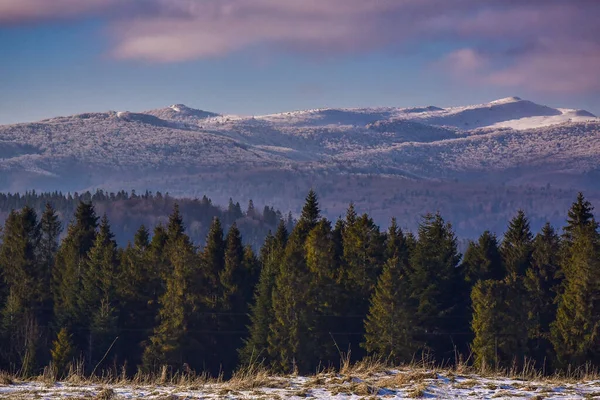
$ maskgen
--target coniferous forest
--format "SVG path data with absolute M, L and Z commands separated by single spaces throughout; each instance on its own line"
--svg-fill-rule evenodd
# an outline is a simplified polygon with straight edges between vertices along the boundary
M 586 364 L 600 366 L 600 235 L 591 204 L 580 194 L 569 211 L 563 227 L 544 226 L 540 232 L 531 232 L 527 216 L 521 211 L 509 222 L 501 237 L 487 230 L 460 255 L 452 226 L 438 214 L 423 215 L 418 232 L 403 232 L 395 218 L 384 232 L 366 214 L 361 215 L 350 205 L 344 218 L 332 222 L 321 217 L 317 195 L 311 190 L 295 225 L 281 219 L 256 251 L 245 242 L 235 221 L 225 229 L 223 221 L 215 214 L 201 248 L 191 239 L 179 206 L 175 202 L 166 223 L 151 227 L 140 226 L 125 246 L 118 246 L 109 218 L 99 214 L 89 199 L 79 199 L 71 221 L 64 227 L 50 201 L 40 213 L 28 206 L 9 212 L 1 233 L 0 256 L 0 368 L 26 376 L 37 375 L 48 365 L 60 378 L 77 361 L 88 375 L 111 369 L 133 375 L 138 371 L 153 372 L 167 366 L 173 371 L 198 371 L 227 375 L 243 364 L 260 363 L 276 371 L 308 373 L 340 362 L 341 354 L 350 354 L 354 360 L 373 354 L 395 364 L 423 358 L 442 364 L 464 361 L 480 366 L 507 367 L 529 362 L 548 372 Z

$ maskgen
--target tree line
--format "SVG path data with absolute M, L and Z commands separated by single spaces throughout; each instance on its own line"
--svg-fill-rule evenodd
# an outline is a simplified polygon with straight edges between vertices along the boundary
M 186 228 L 186 234 L 196 243 L 203 243 L 214 218 L 218 217 L 226 230 L 235 222 L 243 235 L 245 244 L 251 244 L 256 250 L 260 247 L 268 231 L 275 230 L 280 220 L 284 219 L 289 230 L 294 225 L 291 214 L 284 215 L 271 206 L 257 207 L 251 199 L 247 205 L 242 206 L 230 198 L 225 207 L 219 207 L 206 196 L 198 198 L 175 198 L 168 193 L 146 191 L 141 193 L 121 191 L 111 192 L 99 190 L 93 192 L 70 193 L 54 192 L 39 193 L 34 191 L 23 193 L 0 193 L 0 223 L 4 222 L 11 210 L 30 206 L 38 213 L 42 213 L 47 202 L 52 204 L 61 223 L 66 226 L 81 201 L 91 203 L 99 215 L 106 214 L 111 221 L 113 234 L 118 245 L 125 246 L 134 235 L 140 225 L 152 227 L 165 222 L 176 202 L 184 219 L 191 222 Z
M 59 376 L 64 376 L 72 362 L 78 359 L 87 373 L 123 366 L 125 373 L 152 372 L 166 366 L 175 371 L 200 371 L 228 375 L 242 364 L 261 363 L 277 371 L 315 372 L 316 368 L 339 364 L 343 352 L 356 359 L 373 354 L 396 364 L 423 357 L 441 363 L 469 360 L 479 366 L 508 367 L 530 360 L 546 371 L 600 362 L 600 237 L 591 204 L 580 194 L 569 211 L 566 224 L 560 233 L 548 223 L 534 235 L 522 210 L 511 220 L 501 239 L 487 230 L 460 255 L 452 226 L 438 214 L 423 215 L 417 234 L 402 231 L 394 218 L 386 232 L 381 230 L 367 214 L 359 215 L 351 203 L 344 217 L 332 222 L 322 217 L 315 191 L 309 192 L 300 216 L 292 228 L 282 219 L 257 252 L 245 244 L 235 222 L 226 230 L 218 217 L 214 218 L 202 247 L 196 246 L 188 235 L 179 206 L 175 204 L 166 224 L 158 224 L 151 232 L 142 225 L 127 246 L 117 246 L 107 215 L 99 218 L 92 203 L 80 200 L 65 233 L 54 208 L 48 203 L 40 216 L 29 206 L 9 213 L 2 231 L 0 250 L 0 368 L 32 376 L 48 365 Z

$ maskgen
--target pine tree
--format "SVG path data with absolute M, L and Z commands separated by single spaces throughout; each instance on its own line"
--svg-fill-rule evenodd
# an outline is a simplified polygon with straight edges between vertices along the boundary
M 369 216 L 365 214 L 358 217 L 351 203 L 348 209 L 342 234 L 342 254 L 338 279 L 342 292 L 339 302 L 338 308 L 343 317 L 340 319 L 338 331 L 356 333 L 364 332 L 364 320 L 369 309 L 369 302 L 385 261 L 385 237 Z M 345 337 L 336 337 L 339 348 L 347 349 L 358 358 L 362 355 L 360 344 L 362 338 L 358 335 L 349 335 Z
M 45 209 L 40 221 L 41 238 L 40 241 L 40 253 L 42 261 L 49 276 L 51 276 L 51 273 L 54 266 L 55 259 L 59 246 L 59 237 L 62 230 L 62 225 L 59 220 L 58 216 L 50 203 L 46 203 Z
M 275 236 L 267 236 L 264 246 L 261 249 L 261 254 L 260 259 L 262 266 L 259 279 L 254 297 L 254 303 L 251 307 L 250 314 L 250 322 L 248 339 L 244 341 L 244 345 L 240 350 L 240 358 L 244 364 L 250 364 L 265 361 L 270 364 L 268 347 L 269 347 L 268 339 L 270 327 L 274 322 L 272 302 L 275 279 L 278 272 L 280 260 L 282 259 L 288 239 L 288 233 L 284 221 L 281 221 L 276 232 Z
M 574 235 L 576 235 L 578 231 L 587 226 L 595 226 L 597 229 L 597 225 L 594 219 L 593 212 L 594 208 L 589 201 L 585 199 L 583 193 L 579 192 L 577 199 L 572 205 L 568 212 L 567 224 L 564 228 L 563 238 L 567 244 L 574 240 Z
M 438 214 L 434 215 L 429 214 L 424 216 L 419 228 L 419 237 L 411 256 L 410 263 L 412 270 L 409 277 L 412 287 L 411 296 L 417 303 L 416 318 L 418 326 L 426 340 L 425 345 L 438 360 L 451 358 L 457 345 L 459 352 L 463 350 L 465 336 L 453 337 L 452 332 L 466 332 L 468 328 L 468 316 L 466 312 L 467 295 L 461 270 L 457 266 L 460 259 L 460 255 L 457 250 L 457 241 L 451 226 L 445 223 L 442 217 Z
M 39 344 L 39 327 L 40 315 L 47 300 L 45 284 L 48 274 L 38 255 L 38 248 L 40 240 L 40 230 L 35 211 L 29 207 L 25 207 L 19 212 L 12 211 L 7 219 L 2 237 L 2 244 L 0 248 L 0 266 L 8 294 L 6 301 L 2 306 L 2 322 L 5 350 L 4 359 L 20 366 L 23 375 L 30 375 L 35 367 L 40 363 Z
M 148 229 L 143 225 L 141 225 L 134 237 L 134 244 L 135 248 L 141 251 L 145 250 L 149 247 L 150 243 L 150 235 Z
M 578 366 L 590 361 L 594 363 L 600 361 L 600 348 L 597 338 L 600 333 L 600 236 L 596 228 L 597 226 L 593 218 L 586 224 L 575 225 L 574 229 L 564 230 L 568 233 L 567 240 L 568 245 L 563 266 L 564 275 L 563 288 L 558 297 L 558 305 L 556 319 L 551 326 L 551 339 L 558 358 L 559 364 L 565 366 L 570 364 Z
M 310 286 L 305 257 L 303 227 L 300 222 L 289 237 L 283 258 L 279 269 L 276 274 L 272 297 L 273 317 L 268 338 L 269 347 L 268 348 L 273 367 L 286 372 L 292 371 L 295 367 L 304 372 L 310 369 L 312 360 L 305 350 L 311 343 L 309 329 L 312 322 L 312 315 L 309 315 L 310 305 L 306 303 L 306 295 Z
M 117 282 L 118 272 L 117 247 L 106 215 L 104 215 L 101 221 L 98 233 L 93 246 L 88 253 L 87 268 L 83 271 L 81 289 L 78 294 L 79 320 L 88 329 L 87 358 L 89 368 L 99 360 L 111 344 L 117 330 Z
M 471 296 L 473 310 L 472 329 L 475 335 L 471 348 L 475 354 L 475 363 L 480 367 L 492 366 L 495 368 L 512 366 L 515 362 L 522 363 L 527 350 L 527 344 L 526 303 L 524 289 L 520 285 L 520 281 L 514 275 L 510 275 L 506 280 L 488 280 L 478 281 L 473 288 Z
M 465 279 L 473 285 L 479 280 L 502 280 L 505 276 L 505 272 L 496 236 L 488 231 L 485 231 L 480 237 L 477 242 L 470 242 L 464 256 L 462 267 L 465 271 Z
M 219 300 L 221 296 L 219 292 L 220 283 L 219 278 L 225 266 L 225 244 L 223 236 L 223 230 L 219 219 L 215 218 L 212 223 L 207 237 L 205 246 L 202 254 L 204 274 L 206 281 L 204 286 L 207 291 L 204 295 L 204 301 L 209 309 L 216 310 L 219 305 Z
M 308 329 L 312 331 L 310 347 L 311 354 L 305 354 L 315 360 L 331 360 L 338 353 L 331 336 L 336 336 L 331 332 L 336 332 L 339 322 L 338 317 L 342 315 L 344 310 L 339 308 L 338 300 L 342 293 L 340 287 L 335 280 L 339 274 L 339 267 L 336 255 L 336 246 L 330 222 L 323 218 L 310 232 L 305 243 L 306 263 L 309 275 L 308 282 L 309 288 L 306 294 L 309 311 L 313 318 Z
M 68 332 L 66 328 L 61 328 L 56 339 L 53 343 L 52 350 L 51 349 L 52 364 L 56 375 L 59 380 L 64 377 L 67 372 L 68 365 L 71 361 L 74 354 L 71 335 Z
M 172 242 L 176 242 L 184 233 L 185 227 L 183 223 L 183 219 L 180 212 L 179 204 L 175 203 L 172 214 L 169 216 L 169 220 L 167 228 L 167 236 Z
M 384 262 L 385 244 L 385 238 L 380 232 L 378 227 L 368 215 L 365 214 L 355 219 L 353 223 L 347 222 L 343 233 L 343 272 L 347 287 L 347 294 L 361 303 L 357 305 L 357 312 L 366 314 L 369 298 L 373 291 Z M 346 221 L 352 221 L 352 210 L 348 210 L 351 218 Z
M 533 250 L 531 267 L 527 272 L 524 283 L 528 298 L 529 321 L 530 355 L 534 357 L 540 365 L 545 361 L 552 359 L 552 347 L 550 341 L 550 325 L 556 316 L 556 306 L 555 299 L 559 284 L 560 239 L 548 222 L 533 241 Z
M 369 312 L 365 321 L 365 341 L 363 345 L 368 352 L 376 354 L 396 363 L 409 362 L 419 347 L 418 338 L 415 334 L 415 308 L 410 298 L 410 287 L 407 279 L 402 272 L 402 264 L 396 256 L 386 262 L 372 298 Z
M 224 289 L 220 280 L 220 277 L 225 268 L 225 242 L 223 236 L 223 230 L 219 218 L 214 218 L 210 228 L 206 240 L 206 244 L 201 255 L 202 261 L 202 266 L 201 283 L 197 287 L 198 292 L 201 296 L 204 313 L 199 318 L 198 324 L 204 330 L 212 332 L 217 332 L 221 330 L 219 318 L 222 318 L 219 314 L 223 303 Z M 214 374 L 218 374 L 221 366 L 218 357 L 218 339 L 219 333 L 204 335 L 202 340 L 207 350 L 205 354 L 205 363 L 207 370 Z
M 246 297 L 248 291 L 246 287 L 250 282 L 250 271 L 246 270 L 244 263 L 244 249 L 240 232 L 235 223 L 228 230 L 225 242 L 224 267 L 219 274 L 219 279 L 222 290 L 218 311 L 221 313 L 218 326 L 221 331 L 233 333 L 225 333 L 217 337 L 217 347 L 221 350 L 219 354 L 219 360 L 224 371 L 232 371 L 235 367 L 237 359 L 237 350 L 242 345 L 243 336 L 240 332 L 245 331 L 247 323 L 245 315 L 248 311 L 247 306 L 250 299 Z
M 501 247 L 501 252 L 508 275 L 509 274 L 514 274 L 521 277 L 525 275 L 531 261 L 532 247 L 532 242 L 533 236 L 531 232 L 529 222 L 524 212 L 520 210 L 517 215 L 512 219 L 506 232 Z
M 166 283 L 166 292 L 160 297 L 159 324 L 155 329 L 146 346 L 143 357 L 144 366 L 148 369 L 155 370 L 165 364 L 179 370 L 185 362 L 197 367 L 202 365 L 203 357 L 199 340 L 193 332 L 199 327 L 194 325 L 196 314 L 200 308 L 200 304 L 196 291 L 195 283 L 198 273 L 198 260 L 193 248 L 185 234 L 181 235 L 173 244 L 168 256 L 173 270 Z
M 315 227 L 321 217 L 319 205 L 317 196 L 315 191 L 311 189 L 306 197 L 299 221 L 298 222 L 298 226 L 297 229 L 303 240 L 309 232 Z
M 75 219 L 68 227 L 67 235 L 62 242 L 57 253 L 53 275 L 53 294 L 56 326 L 71 328 L 79 323 L 78 294 L 80 290 L 82 277 L 88 261 L 87 253 L 93 246 L 96 238 L 97 218 L 93 206 L 88 203 L 80 202 L 75 214 Z M 75 345 L 79 345 L 79 338 L 75 338 Z

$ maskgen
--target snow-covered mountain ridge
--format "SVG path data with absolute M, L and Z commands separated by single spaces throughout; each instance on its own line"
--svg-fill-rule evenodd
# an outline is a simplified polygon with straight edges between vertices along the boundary
M 523 185 L 569 187 L 585 190 L 600 190 L 600 119 L 586 111 L 549 107 L 512 97 L 478 105 L 444 108 L 432 106 L 404 108 L 387 107 L 344 109 L 326 108 L 258 116 L 235 116 L 193 109 L 180 104 L 145 112 L 113 111 L 52 118 L 38 122 L 0 126 L 0 190 L 76 190 L 101 188 L 169 191 L 181 195 L 209 195 L 225 201 L 230 197 L 259 199 L 283 209 L 292 208 L 291 201 L 278 187 L 284 186 L 300 192 L 312 185 L 321 185 L 331 198 L 353 200 L 359 195 L 365 202 L 378 201 L 384 191 L 392 202 L 395 195 L 382 186 L 364 194 L 337 184 L 350 175 L 369 186 L 378 179 L 393 179 L 403 188 L 413 182 L 454 182 L 487 187 L 498 185 Z

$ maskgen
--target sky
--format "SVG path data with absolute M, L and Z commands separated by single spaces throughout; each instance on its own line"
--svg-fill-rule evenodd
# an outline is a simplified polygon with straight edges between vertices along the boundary
M 600 116 L 600 0 L 0 0 L 0 125 L 93 111 L 141 111 L 181 103 L 196 108 L 223 113 L 255 115 L 319 107 L 409 106 L 478 104 L 512 95 L 557 107 L 582 108 Z

